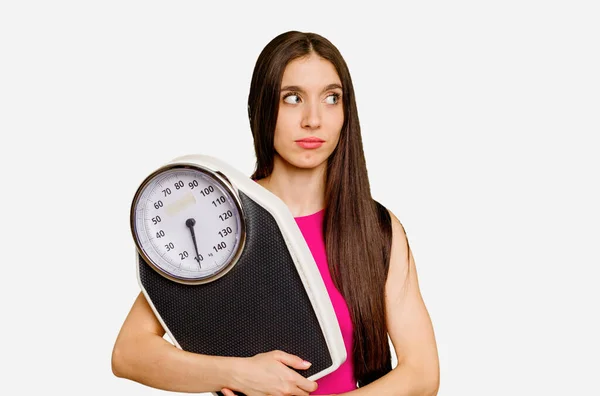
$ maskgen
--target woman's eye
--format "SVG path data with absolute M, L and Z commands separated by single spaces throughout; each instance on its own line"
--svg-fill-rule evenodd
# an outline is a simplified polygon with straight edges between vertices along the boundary
M 284 102 L 292 104 L 296 104 L 299 102 L 295 101 L 299 99 L 298 95 L 293 94 L 289 94 L 291 95 L 287 95 L 284 99 Z
M 331 94 L 333 95 L 329 95 L 326 100 L 330 100 L 326 103 L 331 104 L 337 104 L 339 100 L 339 95 L 337 94 Z

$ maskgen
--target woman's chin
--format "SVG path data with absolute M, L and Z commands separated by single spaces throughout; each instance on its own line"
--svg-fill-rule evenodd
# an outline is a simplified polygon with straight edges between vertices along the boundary
M 293 166 L 299 168 L 306 169 L 310 169 L 315 168 L 321 165 L 325 162 L 327 158 L 323 155 L 307 154 L 303 154 L 292 156 L 288 158 L 287 162 Z

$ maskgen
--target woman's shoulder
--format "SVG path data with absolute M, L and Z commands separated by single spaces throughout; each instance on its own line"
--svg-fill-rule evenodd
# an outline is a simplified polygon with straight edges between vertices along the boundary
M 389 252 L 386 258 L 386 264 L 391 263 L 393 258 L 400 257 L 410 258 L 410 248 L 404 227 L 399 219 L 394 213 L 379 202 L 374 200 L 376 204 L 379 222 L 381 228 L 385 239 L 387 243 L 387 251 Z
M 392 211 L 376 200 L 374 200 L 377 210 L 379 221 L 381 225 L 394 234 L 401 234 L 399 235 L 395 235 L 394 239 L 397 237 L 404 238 L 406 237 L 404 228 L 402 224 L 396 215 Z
M 386 207 L 376 200 L 374 200 L 375 205 L 377 210 L 379 221 L 383 226 L 387 225 L 391 226 L 391 220 L 392 222 L 391 216 L 394 214 L 389 210 Z

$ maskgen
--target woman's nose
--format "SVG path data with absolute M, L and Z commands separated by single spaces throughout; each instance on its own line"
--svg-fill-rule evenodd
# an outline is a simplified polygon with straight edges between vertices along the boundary
M 302 125 L 304 128 L 308 128 L 312 129 L 320 127 L 321 123 L 321 116 L 320 112 L 319 103 L 313 103 L 315 102 L 307 104 L 304 111 L 303 116 Z

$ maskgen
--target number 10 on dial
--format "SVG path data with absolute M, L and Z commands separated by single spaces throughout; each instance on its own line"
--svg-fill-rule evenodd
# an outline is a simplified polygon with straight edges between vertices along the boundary
M 160 168 L 145 179 L 136 192 L 131 209 L 131 228 L 138 252 L 146 262 L 162 275 L 171 280 L 186 284 L 199 284 L 213 281 L 224 275 L 234 266 L 242 251 L 245 239 L 245 226 L 242 209 L 238 196 L 226 178 L 221 174 L 199 166 L 178 164 Z

